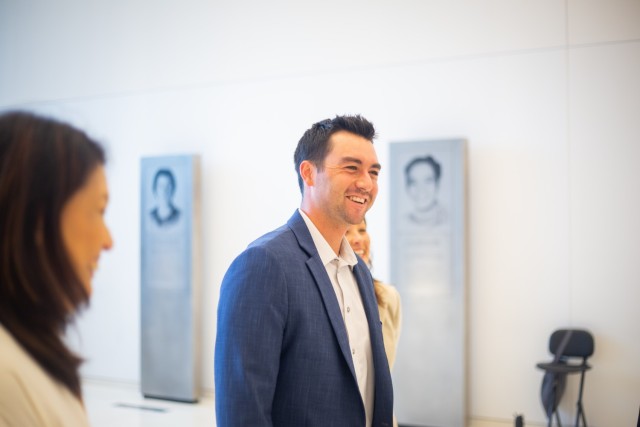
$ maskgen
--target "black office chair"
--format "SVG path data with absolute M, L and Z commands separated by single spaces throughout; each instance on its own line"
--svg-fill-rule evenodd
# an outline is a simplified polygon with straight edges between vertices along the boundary
M 567 374 L 581 373 L 580 385 L 577 403 L 577 410 L 575 427 L 579 427 L 579 422 L 582 418 L 583 427 L 587 427 L 582 401 L 585 372 L 591 368 L 587 363 L 587 359 L 594 353 L 594 339 L 589 331 L 577 329 L 562 329 L 554 331 L 549 340 L 549 350 L 554 356 L 553 362 L 545 363 L 537 363 L 537 367 L 545 371 L 541 391 L 541 396 L 544 408 L 548 418 L 548 427 L 552 426 L 553 414 L 555 413 L 558 426 L 562 427 L 557 409 L 560 400 L 564 391 Z M 571 363 L 571 358 L 582 358 L 580 363 Z

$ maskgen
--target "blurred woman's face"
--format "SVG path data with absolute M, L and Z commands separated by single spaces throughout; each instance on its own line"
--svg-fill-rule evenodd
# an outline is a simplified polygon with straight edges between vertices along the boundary
M 75 192 L 63 207 L 61 217 L 61 229 L 63 240 L 73 267 L 90 295 L 92 288 L 91 284 L 93 275 L 98 266 L 98 261 L 102 251 L 111 248 L 113 244 L 111 236 L 104 220 L 104 215 L 108 202 L 109 195 L 106 178 L 103 166 L 98 166 L 90 174 L 85 185 Z
M 363 221 L 359 224 L 355 225 L 350 225 L 346 233 L 346 237 L 355 253 L 361 257 L 365 263 L 370 264 L 370 238 L 367 230 L 365 221 Z

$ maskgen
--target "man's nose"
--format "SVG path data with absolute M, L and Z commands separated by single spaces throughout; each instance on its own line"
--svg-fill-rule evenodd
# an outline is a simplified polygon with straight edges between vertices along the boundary
M 365 172 L 360 175 L 356 184 L 358 188 L 362 190 L 369 191 L 372 189 L 373 185 L 373 180 L 369 173 L 365 171 Z

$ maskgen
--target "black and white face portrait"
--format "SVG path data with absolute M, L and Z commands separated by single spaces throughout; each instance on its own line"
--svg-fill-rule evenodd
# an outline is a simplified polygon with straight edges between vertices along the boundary
M 415 157 L 405 165 L 404 174 L 405 188 L 410 204 L 409 220 L 413 223 L 433 226 L 443 224 L 446 220 L 446 213 L 444 208 L 439 201 L 439 195 L 442 171 L 441 163 L 431 155 Z
M 154 180 L 154 186 L 153 191 L 157 202 L 165 204 L 170 204 L 175 190 L 175 179 L 173 175 L 170 171 L 166 170 L 159 170 L 156 174 Z
M 153 194 L 155 202 L 155 206 L 150 213 L 157 225 L 162 226 L 168 225 L 177 222 L 179 218 L 180 212 L 174 204 L 173 199 L 176 188 L 176 181 L 173 173 L 168 169 L 159 169 L 155 174 L 153 181 Z
M 415 210 L 424 212 L 434 208 L 437 202 L 438 193 L 440 178 L 440 166 L 431 156 L 423 158 L 417 158 L 413 160 L 407 165 L 406 172 L 406 189 L 414 204 Z

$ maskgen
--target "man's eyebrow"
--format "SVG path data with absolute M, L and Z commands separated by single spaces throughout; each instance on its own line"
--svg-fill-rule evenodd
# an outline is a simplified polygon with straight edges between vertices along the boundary
M 362 161 L 360 159 L 352 157 L 343 157 L 341 160 L 342 163 L 356 163 L 362 165 Z M 376 163 L 371 166 L 371 168 L 378 169 L 378 170 L 382 169 L 381 165 L 378 163 Z

